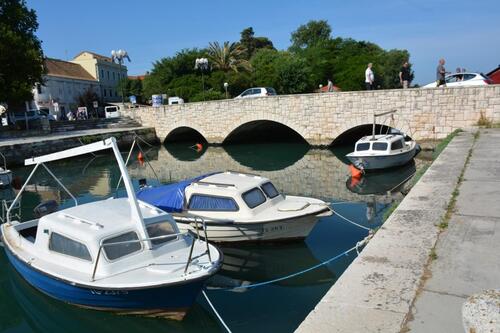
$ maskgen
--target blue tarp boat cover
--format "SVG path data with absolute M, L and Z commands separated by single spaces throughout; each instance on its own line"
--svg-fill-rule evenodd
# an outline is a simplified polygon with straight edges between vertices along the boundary
M 185 188 L 191 184 L 211 175 L 218 173 L 219 172 L 214 172 L 178 182 L 166 185 L 155 187 L 143 188 L 137 192 L 137 197 L 138 199 L 170 213 L 178 212 L 182 212 L 184 206 L 185 194 Z

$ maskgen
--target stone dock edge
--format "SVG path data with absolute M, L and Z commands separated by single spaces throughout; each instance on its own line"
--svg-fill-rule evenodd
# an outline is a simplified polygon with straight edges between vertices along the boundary
M 442 222 L 474 141 L 473 133 L 461 132 L 452 140 L 399 205 L 363 250 L 300 325 L 295 332 L 399 332 L 403 329 L 415 298 L 418 294 L 421 284 L 427 273 L 426 268 L 440 232 L 439 224 Z
M 158 144 L 158 139 L 154 128 L 141 127 L 139 128 L 109 129 L 67 132 L 68 133 L 35 137 L 19 138 L 6 141 L 0 141 L 0 152 L 5 156 L 6 162 L 9 167 L 16 165 L 24 165 L 25 159 L 61 151 L 104 139 L 108 137 L 115 137 L 120 148 L 128 150 L 133 142 L 136 135 L 141 137 L 142 139 L 150 144 Z

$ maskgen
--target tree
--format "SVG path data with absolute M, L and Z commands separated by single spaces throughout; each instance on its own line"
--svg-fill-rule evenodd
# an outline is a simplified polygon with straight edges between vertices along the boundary
M 42 83 L 43 65 L 43 53 L 41 47 L 41 41 L 34 35 L 38 28 L 37 17 L 34 10 L 28 9 L 24 0 L 0 0 L 0 102 L 6 102 L 11 109 L 19 107 L 25 101 L 32 100 L 32 90 L 36 83 Z
M 91 88 L 87 88 L 84 92 L 77 96 L 75 101 L 79 107 L 87 107 L 87 111 L 89 115 L 92 114 L 93 110 L 94 110 L 93 103 L 95 101 L 100 101 L 100 99 L 96 92 Z
M 248 60 L 244 59 L 244 55 L 247 51 L 243 46 L 235 42 L 231 43 L 229 41 L 225 41 L 222 46 L 217 42 L 213 42 L 209 43 L 208 53 L 208 57 L 213 67 L 222 71 L 227 72 L 231 71 L 238 72 L 242 70 L 250 70 L 251 66 Z
M 265 48 L 268 49 L 274 49 L 272 41 L 265 37 L 254 37 L 254 32 L 252 27 L 248 27 L 240 33 L 241 37 L 239 42 L 246 50 L 244 57 L 248 60 L 252 57 L 257 50 Z
M 331 39 L 332 30 L 330 26 L 327 21 L 323 20 L 316 21 L 311 19 L 307 24 L 299 26 L 299 27 L 296 31 L 292 32 L 291 39 L 292 43 L 291 50 L 303 49 L 308 47 L 313 46 Z
M 117 87 L 120 97 L 122 94 L 122 90 L 125 97 L 134 96 L 136 96 L 137 100 L 138 103 L 142 103 L 144 100 L 143 96 L 144 97 L 142 81 L 143 80 L 135 79 L 123 78 L 125 79 L 120 80 Z
M 263 49 L 257 52 L 252 59 L 252 63 L 254 70 L 254 82 L 256 86 L 270 86 L 275 88 L 279 94 L 284 94 L 302 93 L 308 91 L 308 78 L 310 74 L 309 68 L 306 65 L 305 61 L 297 56 L 286 51 L 279 51 Z

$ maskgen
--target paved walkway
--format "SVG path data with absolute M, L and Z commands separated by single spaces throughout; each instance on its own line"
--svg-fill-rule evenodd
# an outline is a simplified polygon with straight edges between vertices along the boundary
M 4 139 L 0 139 L 0 147 L 21 144 L 35 143 L 37 142 L 51 140 L 56 140 L 72 138 L 85 136 L 106 134 L 145 129 L 148 127 L 125 127 L 123 128 L 112 128 L 81 130 L 70 131 L 59 133 L 54 133 L 45 135 L 29 137 L 8 138 Z
M 466 167 L 463 181 L 460 186 L 455 211 L 451 217 L 448 228 L 439 236 L 435 251 L 437 257 L 430 265 L 430 278 L 425 282 L 422 292 L 418 295 L 413 308 L 413 320 L 408 323 L 409 332 L 463 332 L 461 308 L 467 297 L 487 289 L 500 289 L 500 129 L 486 129 L 480 131 L 480 135 L 474 145 L 469 163 Z M 500 332 L 499 326 L 496 332 Z
M 365 333 L 386 332 L 400 332 L 404 327 L 424 276 L 440 231 L 439 226 L 446 212 L 469 152 L 473 144 L 473 135 L 463 131 L 453 139 L 378 231 L 361 253 L 340 277 L 296 331 L 301 333 L 338 332 L 361 332 Z M 427 329 L 429 333 L 446 331 Z M 440 314 L 448 309 L 439 309 Z M 461 197 L 459 204 L 463 205 Z

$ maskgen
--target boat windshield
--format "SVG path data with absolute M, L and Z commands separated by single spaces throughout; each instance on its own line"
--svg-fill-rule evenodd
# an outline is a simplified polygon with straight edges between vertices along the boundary
M 383 151 L 387 150 L 388 144 L 384 142 L 374 142 L 372 145 L 372 149 L 374 150 Z
M 266 198 L 262 192 L 259 188 L 254 188 L 250 190 L 244 193 L 243 193 L 242 197 L 244 201 L 248 206 L 251 209 L 256 207 L 260 205 L 266 201 Z
M 403 147 L 403 143 L 402 140 L 397 140 L 399 141 L 394 141 L 391 145 L 391 150 L 395 150 L 404 148 Z
M 125 256 L 141 250 L 142 246 L 136 233 L 132 231 L 117 236 L 106 239 L 101 243 L 104 245 L 103 249 L 106 256 L 108 260 L 115 260 Z M 138 242 L 128 242 L 130 241 L 136 241 Z M 120 244 L 112 244 L 114 243 L 118 243 Z M 121 242 L 126 242 L 122 244 Z M 106 244 L 110 244 L 106 246 Z
M 356 147 L 356 151 L 364 151 L 369 150 L 370 146 L 370 143 L 359 143 Z
M 165 237 L 157 239 L 151 240 L 152 245 L 159 245 L 169 241 L 177 238 L 175 231 L 171 223 L 167 221 L 151 224 L 146 227 L 148 235 L 151 238 L 172 235 L 171 237 Z
M 271 182 L 266 182 L 268 183 L 264 183 L 261 187 L 264 192 L 267 196 L 269 198 L 273 198 L 279 195 L 279 192 Z

